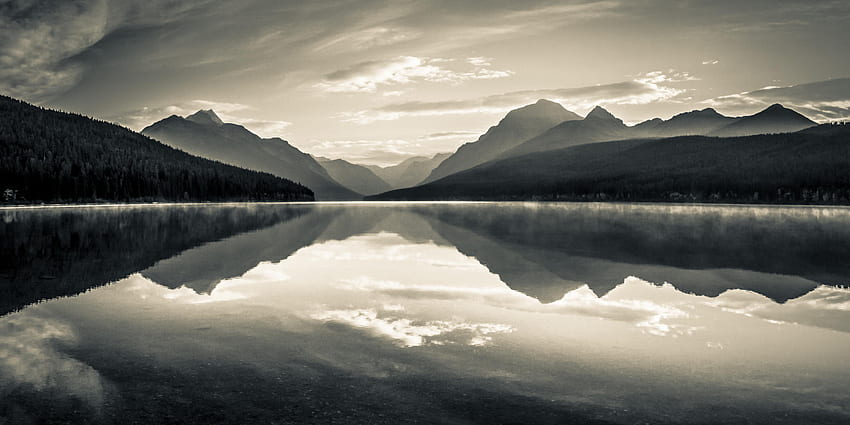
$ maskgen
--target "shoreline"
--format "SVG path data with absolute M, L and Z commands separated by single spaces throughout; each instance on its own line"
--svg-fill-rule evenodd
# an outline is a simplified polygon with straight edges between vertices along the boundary
M 73 209 L 78 208 L 117 208 L 166 207 L 185 206 L 190 207 L 213 206 L 236 206 L 260 204 L 265 205 L 391 205 L 414 204 L 527 204 L 548 205 L 569 204 L 639 206 L 719 207 L 774 208 L 827 209 L 845 209 L 850 210 L 850 204 L 797 204 L 763 203 L 754 204 L 746 203 L 710 203 L 688 202 L 659 202 L 655 201 L 637 202 L 616 202 L 594 201 L 590 202 L 576 201 L 535 201 L 527 200 L 497 201 L 475 200 L 384 201 L 245 201 L 223 202 L 162 202 L 59 204 L 15 205 L 0 205 L 0 211 L 7 210 Z

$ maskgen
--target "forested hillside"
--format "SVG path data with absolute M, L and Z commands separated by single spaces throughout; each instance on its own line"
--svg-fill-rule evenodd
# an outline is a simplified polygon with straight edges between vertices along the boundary
M 745 202 L 850 204 L 850 125 L 824 125 L 794 133 L 723 138 L 687 136 L 656 140 L 632 140 L 587 144 L 559 150 L 526 155 L 488 163 L 423 186 L 393 191 L 369 198 L 379 200 L 455 200 L 597 200 L 707 202 Z
M 174 148 L 204 158 L 247 169 L 264 172 L 307 185 L 314 193 L 316 200 L 361 200 L 362 195 L 347 188 L 332 178 L 326 169 L 313 158 L 281 138 L 262 138 L 241 125 L 223 122 L 212 110 L 201 110 L 185 118 L 175 115 L 165 118 L 143 129 L 141 133 Z
M 79 115 L 43 109 L 9 97 L 0 96 L 0 202 L 13 203 L 46 202 L 136 201 L 312 200 L 313 192 L 306 187 L 266 173 L 255 172 L 189 155 L 122 127 Z

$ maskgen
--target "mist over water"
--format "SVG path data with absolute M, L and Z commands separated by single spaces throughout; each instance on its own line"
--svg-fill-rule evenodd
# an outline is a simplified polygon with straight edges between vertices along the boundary
M 850 290 L 850 208 L 502 203 L 341 203 L 305 205 L 148 206 L 0 211 L 2 235 L 0 263 L 0 418 L 16 423 L 696 423 L 845 423 L 850 422 Z

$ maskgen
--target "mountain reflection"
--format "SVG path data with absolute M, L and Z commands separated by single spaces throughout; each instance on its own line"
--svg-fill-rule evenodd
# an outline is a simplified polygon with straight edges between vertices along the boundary
M 850 261 L 835 261 L 850 255 L 850 211 L 839 209 L 749 207 L 558 204 L 439 204 L 384 207 L 371 205 L 257 205 L 249 206 L 138 207 L 43 210 L 4 210 L 2 252 L 0 259 L 0 290 L 3 296 L 2 314 L 42 299 L 75 294 L 138 272 L 169 289 L 184 286 L 200 293 L 209 293 L 219 281 L 241 275 L 261 262 L 279 262 L 301 248 L 328 240 L 341 240 L 361 234 L 389 231 L 415 243 L 429 241 L 453 247 L 480 262 L 513 289 L 548 303 L 561 299 L 565 293 L 585 285 L 601 297 L 633 275 L 658 284 L 666 282 L 683 292 L 714 297 L 734 288 L 755 292 L 780 303 L 806 294 L 822 284 L 850 283 Z
M 188 249 L 212 241 L 227 238 L 239 233 L 267 227 L 279 222 L 293 219 L 311 211 L 308 207 L 289 206 L 285 208 L 263 204 L 246 206 L 146 206 L 27 209 L 0 209 L 0 231 L 0 315 L 4 314 L 40 300 L 76 294 L 120 279 Z
M 776 423 L 803 418 L 815 423 L 847 423 L 850 289 L 832 284 L 847 283 L 846 264 L 830 264 L 818 255 L 844 259 L 847 210 L 594 205 L 590 204 L 318 204 L 290 205 L 77 209 L 51 213 L 15 210 L 7 224 L 46 232 L 28 255 L 4 262 L 11 283 L 38 284 L 34 296 L 15 298 L 17 312 L 0 317 L 0 416 L 16 423 L 115 423 L 117 418 L 137 424 L 168 416 L 176 423 L 330 423 L 428 423 L 439 417 L 450 423 L 736 423 Z M 78 295 L 20 307 L 51 296 Z M 89 242 L 104 234 L 112 235 L 102 246 Z M 37 279 L 43 269 L 55 274 L 55 279 Z M 19 244 L 28 235 L 20 230 L 12 233 Z
M 586 284 L 598 297 L 606 294 L 632 275 L 657 284 L 668 283 L 684 292 L 713 297 L 733 288 L 756 292 L 780 303 L 802 296 L 822 284 L 842 284 L 850 281 L 850 263 L 836 262 L 829 258 L 850 258 L 850 249 L 841 237 L 850 238 L 850 217 L 841 213 L 818 217 L 803 211 L 732 207 L 734 211 L 713 207 L 671 213 L 670 207 L 624 207 L 607 205 L 534 206 L 520 204 L 495 207 L 486 204 L 413 206 L 391 208 L 370 206 L 346 207 L 323 206 L 312 209 L 308 215 L 272 227 L 198 247 L 157 264 L 142 274 L 172 289 L 181 285 L 206 293 L 220 280 L 240 275 L 261 261 L 280 261 L 300 248 L 327 240 L 342 240 L 360 234 L 390 232 L 416 243 L 427 241 L 450 246 L 482 263 L 511 288 L 549 304 L 560 299 L 567 293 Z
M 489 208 L 485 203 L 458 208 L 440 204 L 415 210 L 435 223 L 434 228 L 460 250 L 479 259 L 513 286 L 516 278 L 517 288 L 548 302 L 559 298 L 560 288 L 586 284 L 598 295 L 604 295 L 630 275 L 659 283 L 668 282 L 683 292 L 715 297 L 729 289 L 743 289 L 759 293 L 779 302 L 801 296 L 821 284 L 845 284 L 850 281 L 850 261 L 835 261 L 850 258 L 850 210 L 797 208 L 586 204 L 515 204 Z M 536 272 L 544 278 L 532 277 Z

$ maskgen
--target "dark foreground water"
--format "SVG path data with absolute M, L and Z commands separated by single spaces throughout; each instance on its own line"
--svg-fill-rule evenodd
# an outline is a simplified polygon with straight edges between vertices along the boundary
M 592 204 L 362 204 L 264 205 L 100 207 L 0 210 L 0 424 L 101 423 L 136 424 L 440 423 L 459 424 L 681 423 L 850 424 L 850 291 L 844 285 L 850 284 L 850 209 Z

